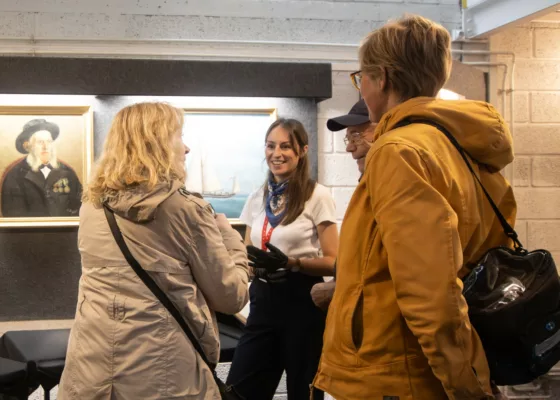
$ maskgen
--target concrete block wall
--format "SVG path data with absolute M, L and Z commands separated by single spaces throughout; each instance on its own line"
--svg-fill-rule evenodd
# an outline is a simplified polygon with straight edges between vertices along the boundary
M 326 126 L 326 122 L 330 118 L 346 114 L 359 99 L 359 93 L 353 86 L 349 77 L 350 71 L 336 69 L 333 73 L 333 94 L 332 98 L 323 102 L 318 105 L 319 168 L 318 175 L 320 183 L 331 188 L 332 194 L 336 204 L 337 218 L 341 223 L 349 201 L 358 182 L 359 174 L 356 162 L 345 150 L 345 146 L 343 141 L 346 131 L 330 132 Z
M 560 21 L 549 21 L 543 20 L 504 30 L 490 38 L 490 49 L 494 51 L 515 52 L 514 99 L 514 143 L 516 157 L 513 170 L 513 185 L 518 204 L 518 218 L 517 227 L 523 243 L 530 249 L 545 248 L 552 252 L 558 264 L 560 260 L 560 237 L 558 233 L 560 226 Z M 501 55 L 497 60 L 509 62 L 509 58 Z M 498 73 L 494 73 L 493 78 L 501 79 Z
M 451 30 L 460 24 L 461 15 L 458 0 L 259 0 L 117 0 L 105 2 L 54 0 L 40 2 L 32 0 L 5 0 L 0 3 L 0 36 L 13 38 L 122 39 L 185 39 L 230 40 L 287 41 L 314 43 L 356 43 L 370 30 L 390 18 L 406 13 L 417 13 L 441 22 Z

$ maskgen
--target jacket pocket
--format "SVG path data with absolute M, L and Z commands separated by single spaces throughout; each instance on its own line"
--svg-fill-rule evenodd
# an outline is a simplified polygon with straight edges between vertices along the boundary
M 346 346 L 354 352 L 358 351 L 362 344 L 363 336 L 363 290 L 361 286 L 358 286 L 353 292 L 349 300 L 349 308 L 345 309 L 341 317 L 340 325 L 343 330 L 343 341 Z
M 81 294 L 78 301 L 77 310 L 80 315 L 83 315 L 82 308 L 86 300 L 86 298 L 84 294 Z
M 112 299 L 109 299 L 107 306 L 107 313 L 110 319 L 116 320 L 120 321 L 124 319 L 125 316 L 126 302 L 127 297 L 125 297 L 114 295 Z
M 362 291 L 360 294 L 352 316 L 352 339 L 355 349 L 358 350 L 361 348 L 363 339 L 364 332 L 363 321 L 363 304 L 364 300 Z

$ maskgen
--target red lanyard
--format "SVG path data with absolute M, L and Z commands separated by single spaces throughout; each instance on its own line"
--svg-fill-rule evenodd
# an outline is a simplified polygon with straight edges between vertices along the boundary
M 262 230 L 261 242 L 261 246 L 262 250 L 266 251 L 268 250 L 265 244 L 269 242 L 271 238 L 272 233 L 274 229 L 271 224 L 271 226 L 267 233 L 267 228 L 269 221 L 267 216 L 265 216 L 265 217 Z

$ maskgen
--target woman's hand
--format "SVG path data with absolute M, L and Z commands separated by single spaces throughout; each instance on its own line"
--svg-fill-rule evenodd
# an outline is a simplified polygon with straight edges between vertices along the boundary
M 260 249 L 252 245 L 247 246 L 249 265 L 255 268 L 261 268 L 266 270 L 269 272 L 275 272 L 280 269 L 287 269 L 288 257 L 279 249 L 269 243 L 265 243 L 266 247 L 271 251 L 268 252 Z
M 286 281 L 286 277 L 289 271 L 287 270 L 288 257 L 276 247 L 266 242 L 266 246 L 272 251 L 267 252 L 251 245 L 247 246 L 249 265 L 253 268 L 255 277 L 265 282 L 272 283 L 281 283 Z

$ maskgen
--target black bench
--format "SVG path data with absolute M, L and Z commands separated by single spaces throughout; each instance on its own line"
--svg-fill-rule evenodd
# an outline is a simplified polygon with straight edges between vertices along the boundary
M 235 316 L 216 313 L 220 336 L 220 363 L 229 362 L 233 361 L 234 352 L 243 333 L 243 329 L 244 325 Z
M 0 393 L 9 392 L 15 397 L 23 399 L 40 385 L 44 390 L 44 400 L 50 400 L 50 390 L 59 384 L 64 367 L 70 329 L 59 329 L 55 330 L 8 331 L 0 339 L 0 355 L 2 362 L 0 366 Z M 243 331 L 243 324 L 234 317 L 217 313 L 220 336 L 220 362 L 231 362 L 236 348 Z
M 70 329 L 59 329 L 57 330 L 44 330 L 12 331 L 6 332 L 0 339 L 0 356 L 10 360 L 20 362 L 28 365 L 34 365 L 34 370 L 28 372 L 28 383 L 40 385 L 44 388 L 44 400 L 50 400 L 50 390 L 59 383 L 64 367 L 67 347 Z
M 34 366 L 30 365 L 28 369 L 28 364 L 0 357 L 0 399 L 4 399 L 4 396 L 21 400 L 27 399 L 29 394 L 37 388 L 29 380 L 28 377 L 28 371 L 29 369 L 33 370 Z

